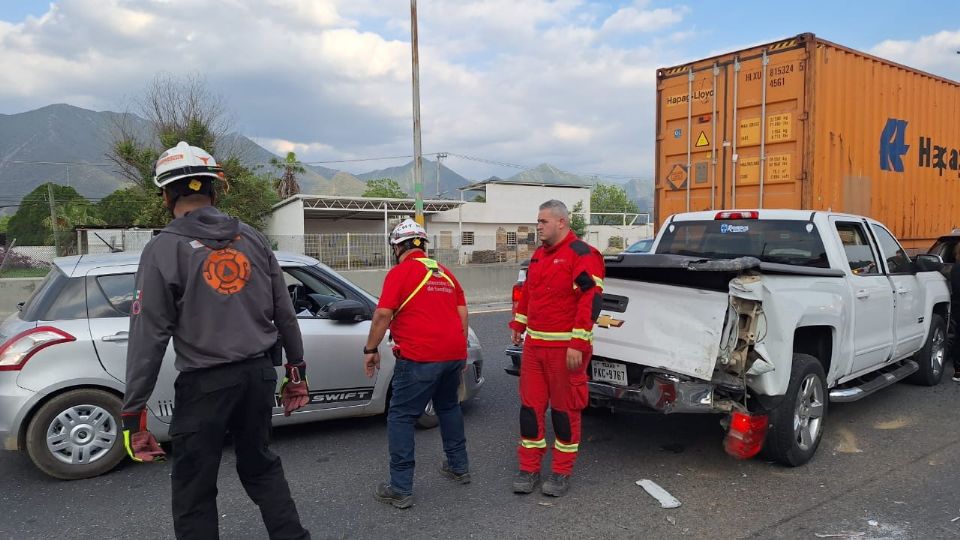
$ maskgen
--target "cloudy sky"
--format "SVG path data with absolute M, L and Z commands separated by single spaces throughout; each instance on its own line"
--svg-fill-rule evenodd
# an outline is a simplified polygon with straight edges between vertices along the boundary
M 960 4 L 955 0 L 912 2 L 835 0 L 773 3 L 756 1 L 418 0 L 423 153 L 443 151 L 499 162 L 532 166 L 546 161 L 570 172 L 649 178 L 652 174 L 655 70 L 662 67 L 806 32 L 960 81 Z M 211 89 L 225 98 L 239 131 L 276 153 L 294 150 L 304 162 L 324 162 L 412 154 L 409 1 L 401 0 L 5 0 L 0 3 L 0 113 L 19 113 L 59 101 L 96 110 L 126 110 L 159 71 L 175 75 L 202 73 Z M 515 169 L 451 156 L 446 164 L 472 179 L 515 174 Z M 331 163 L 326 166 L 357 172 L 399 164 L 409 159 Z

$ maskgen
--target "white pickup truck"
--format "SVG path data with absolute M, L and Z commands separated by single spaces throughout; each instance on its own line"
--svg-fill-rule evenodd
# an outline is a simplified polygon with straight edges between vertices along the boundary
M 943 373 L 950 296 L 938 256 L 920 255 L 912 261 L 883 224 L 861 216 L 797 210 L 746 210 L 676 214 L 664 221 L 651 254 L 607 256 L 603 309 L 594 330 L 594 352 L 590 367 L 590 407 L 618 409 L 638 408 L 666 413 L 727 413 L 725 449 L 736 457 L 749 458 L 763 449 L 768 457 L 789 466 L 804 465 L 814 454 L 821 439 L 829 402 L 855 401 L 902 379 L 924 385 L 939 384 Z M 519 347 L 508 351 L 508 372 L 519 366 Z

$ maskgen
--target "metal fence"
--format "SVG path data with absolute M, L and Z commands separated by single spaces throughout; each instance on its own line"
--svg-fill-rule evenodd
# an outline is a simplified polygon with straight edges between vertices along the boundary
M 275 249 L 306 255 L 312 257 L 337 270 L 389 268 L 396 264 L 385 234 L 341 233 L 328 234 L 282 235 L 267 236 Z M 493 264 L 512 264 L 523 261 L 531 256 L 536 247 L 536 239 L 519 239 L 514 235 L 476 235 L 468 238 L 469 243 L 463 245 L 450 235 L 431 235 L 428 242 L 428 255 L 446 265 Z
M 33 277 L 42 275 L 48 270 L 57 254 L 55 246 L 18 246 L 12 242 L 7 246 L 0 246 L 0 277 Z

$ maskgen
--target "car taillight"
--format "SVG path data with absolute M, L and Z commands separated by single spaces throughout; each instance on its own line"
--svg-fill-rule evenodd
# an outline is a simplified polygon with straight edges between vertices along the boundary
M 59 329 L 48 326 L 42 326 L 19 333 L 0 345 L 0 371 L 7 371 L 20 370 L 31 357 L 39 351 L 45 348 L 56 344 L 75 341 L 75 337 Z
M 728 220 L 751 219 L 758 219 L 760 214 L 756 211 L 721 211 L 716 214 L 714 220 Z
M 522 285 L 518 283 L 513 286 L 512 293 L 512 299 L 515 308 L 522 296 Z
M 758 454 L 762 448 L 768 425 L 768 418 L 766 414 L 752 414 L 738 411 L 734 411 L 731 417 L 730 426 L 724 441 L 724 449 L 730 455 L 738 459 L 749 459 Z

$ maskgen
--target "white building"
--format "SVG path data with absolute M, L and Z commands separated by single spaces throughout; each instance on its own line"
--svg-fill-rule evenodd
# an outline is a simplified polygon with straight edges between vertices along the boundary
M 578 203 L 582 203 L 584 216 L 590 213 L 590 185 L 551 184 L 492 179 L 461 188 L 462 199 L 469 199 L 483 194 L 484 202 L 465 202 L 457 208 L 432 215 L 427 223 L 429 234 L 437 236 L 437 246 L 443 248 L 461 246 L 461 262 L 492 262 L 525 260 L 538 244 L 536 233 L 536 220 L 540 204 L 552 199 L 561 200 L 571 211 Z M 472 255 L 480 251 L 486 260 L 478 261 Z
M 589 222 L 591 193 L 589 185 L 554 184 L 492 179 L 460 188 L 461 200 L 428 200 L 423 202 L 426 229 L 431 236 L 431 254 L 446 264 L 524 261 L 539 244 L 536 233 L 536 219 L 540 204 L 551 199 L 561 200 L 572 211 L 578 203 L 582 203 L 582 216 Z M 414 200 L 410 199 L 317 196 L 300 194 L 278 203 L 267 220 L 266 233 L 277 249 L 308 254 L 336 268 L 365 268 L 388 267 L 392 258 L 384 239 L 398 222 L 415 214 Z M 602 251 L 607 248 L 612 236 L 619 236 L 624 247 L 635 241 L 653 235 L 650 226 L 632 226 L 626 217 L 620 226 L 590 226 L 585 239 Z M 482 202 L 473 200 L 482 194 Z

